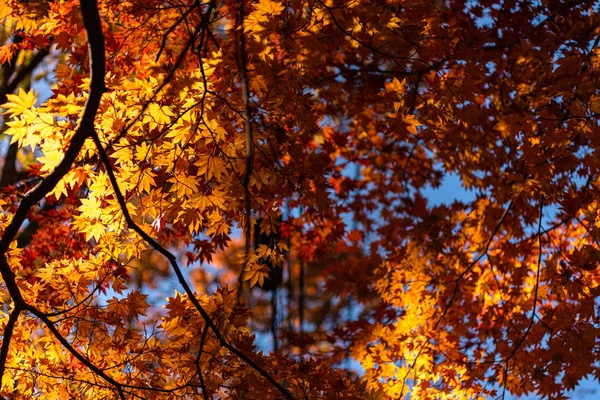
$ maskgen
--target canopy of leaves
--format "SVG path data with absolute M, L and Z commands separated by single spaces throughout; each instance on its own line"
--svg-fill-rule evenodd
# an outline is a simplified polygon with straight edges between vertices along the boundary
M 432 0 L 174 0 L 97 0 L 32 1 L 0 0 L 0 97 L 4 151 L 0 182 L 0 333 L 0 394 L 13 398 L 192 399 L 233 398 L 256 399 L 394 399 L 491 398 L 535 393 L 539 397 L 560 398 L 586 378 L 600 379 L 600 202 L 600 24 L 599 5 L 594 0 L 484 1 Z M 449 176 L 458 177 L 470 200 L 433 203 L 426 197 Z M 49 98 L 40 96 L 38 88 L 52 88 Z

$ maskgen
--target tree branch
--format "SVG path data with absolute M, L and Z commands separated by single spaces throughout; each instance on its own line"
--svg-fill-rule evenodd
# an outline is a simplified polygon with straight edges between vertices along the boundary
M 138 225 L 133 220 L 127 208 L 125 199 L 119 188 L 113 169 L 106 151 L 103 147 L 97 134 L 93 131 L 92 138 L 98 149 L 101 161 L 105 167 L 119 205 L 129 228 L 136 232 L 139 236 L 167 259 L 176 275 L 179 283 L 196 309 L 204 320 L 208 327 L 212 330 L 220 344 L 247 364 L 254 369 L 268 381 L 288 399 L 293 400 L 292 395 L 267 372 L 257 364 L 249 357 L 228 342 L 220 330 L 212 320 L 210 316 L 195 296 L 184 276 L 175 256 L 147 233 Z
M 19 316 L 23 309 L 19 306 L 15 305 L 15 308 L 11 312 L 7 323 L 4 329 L 3 334 L 2 344 L 0 348 L 0 386 L 1 388 L 3 376 L 6 368 L 6 363 L 12 335 L 14 331 L 14 327 L 17 321 Z
M 95 0 L 80 0 L 80 6 L 88 43 L 91 76 L 90 83 L 90 92 L 86 102 L 81 120 L 61 162 L 47 177 L 25 195 L 18 207 L 11 221 L 0 240 L 0 273 L 12 298 L 15 308 L 10 314 L 8 323 L 4 331 L 4 338 L 0 352 L 0 372 L 4 372 L 9 343 L 15 324 L 21 311 L 25 309 L 40 318 L 64 347 L 89 368 L 116 388 L 122 400 L 126 399 L 120 384 L 100 370 L 74 349 L 60 333 L 52 321 L 43 313 L 36 308 L 27 304 L 24 300 L 15 278 L 15 274 L 10 267 L 6 258 L 6 253 L 11 243 L 14 239 L 32 207 L 47 195 L 70 169 L 85 141 L 93 131 L 94 122 L 105 87 L 104 83 L 105 69 L 104 41 L 98 8 Z
M 32 306 L 26 306 L 27 310 L 39 318 L 48 328 L 65 349 L 68 351 L 78 360 L 97 375 L 115 387 L 121 399 L 125 400 L 125 397 L 122 385 L 92 363 L 89 359 L 85 357 L 76 350 L 58 330 L 56 326 L 43 312 Z
M 25 195 L 0 241 L 0 253 L 5 253 L 26 218 L 30 209 L 52 191 L 61 178 L 68 173 L 73 163 L 84 143 L 86 138 L 93 132 L 94 119 L 98 110 L 101 98 L 105 90 L 104 78 L 105 74 L 105 65 L 104 42 L 98 8 L 95 0 L 81 0 L 81 10 L 87 37 L 90 56 L 90 69 L 91 73 L 90 86 L 90 92 L 84 108 L 83 115 L 64 157 L 57 167 L 39 184 Z M 1 271 L 3 278 L 6 271 Z
M 33 57 L 30 63 L 20 69 L 17 73 L 14 78 L 7 82 L 5 87 L 0 96 L 0 103 L 6 103 L 6 95 L 12 93 L 26 77 L 30 75 L 33 71 L 43 60 L 49 53 L 49 48 L 47 47 L 38 51 Z

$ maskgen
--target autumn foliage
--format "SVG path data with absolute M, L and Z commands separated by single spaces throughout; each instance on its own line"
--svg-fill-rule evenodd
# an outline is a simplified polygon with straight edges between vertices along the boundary
M 598 3 L 590 0 L 490 1 L 428 0 L 174 0 L 94 0 L 34 1 L 0 0 L 0 94 L 3 153 L 0 175 L 0 360 L 1 394 L 6 398 L 81 399 L 477 399 L 529 394 L 549 398 L 563 398 L 585 378 L 600 379 L 600 155 L 600 19 Z M 432 200 L 432 193 L 450 178 L 461 182 L 463 195 Z

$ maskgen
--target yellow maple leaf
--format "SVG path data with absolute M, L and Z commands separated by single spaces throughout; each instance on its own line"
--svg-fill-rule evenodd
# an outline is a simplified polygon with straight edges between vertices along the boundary
M 19 147 L 23 147 L 27 145 L 25 142 L 27 138 L 36 137 L 36 135 L 32 135 L 33 131 L 29 123 L 21 118 L 11 121 L 7 122 L 8 129 L 6 130 L 6 134 L 10 135 L 11 139 L 10 144 L 17 143 Z M 35 145 L 31 148 L 33 149 L 37 143 L 34 139 Z M 27 141 L 29 144 L 30 140 Z
M 47 152 L 42 156 L 38 158 L 39 162 L 43 164 L 40 170 L 43 172 L 49 172 L 53 170 L 60 163 L 64 157 L 63 151 L 59 150 L 53 150 Z
M 82 205 L 77 208 L 85 217 L 92 218 L 99 218 L 102 214 L 102 205 L 100 200 L 94 196 L 90 198 L 83 198 L 80 200 Z
M 220 125 L 218 120 L 213 119 L 206 122 L 206 127 L 209 133 L 206 137 L 213 137 L 219 142 L 224 142 L 227 136 L 227 131 Z
M 67 180 L 63 177 L 55 186 L 53 190 L 48 194 L 48 196 L 52 196 L 53 195 L 56 199 L 60 199 L 62 196 L 66 196 L 67 194 Z
M 4 2 L 0 2 L 0 19 L 3 19 L 9 17 L 13 14 L 13 9 L 10 5 L 10 2 L 6 2 L 2 1 Z
M 209 199 L 212 204 L 217 207 L 223 210 L 227 209 L 226 202 L 226 193 L 218 189 L 214 189 L 211 196 L 209 196 Z
M 213 175 L 216 179 L 220 180 L 222 175 L 226 172 L 226 164 L 224 160 L 218 157 L 212 157 L 209 159 L 207 173 L 209 180 Z
M 176 115 L 166 106 L 160 106 L 157 104 L 153 103 L 148 106 L 146 115 L 143 119 L 143 123 L 149 123 L 152 128 L 158 126 L 156 125 L 168 124 L 172 121 L 170 117 L 174 117 Z
M 135 148 L 135 157 L 136 161 L 145 161 L 148 157 L 150 154 L 150 147 L 145 143 L 147 142 L 142 142 L 141 145 L 136 145 Z
M 86 233 L 86 240 L 88 241 L 92 238 L 93 238 L 97 241 L 103 236 L 106 230 L 106 228 L 102 222 L 98 221 L 93 221 L 87 229 L 85 233 Z
M 20 88 L 17 94 L 7 94 L 8 102 L 1 106 L 6 109 L 6 113 L 17 115 L 22 113 L 26 110 L 28 110 L 34 107 L 36 99 L 35 93 L 31 89 L 27 92 Z
M 156 185 L 154 178 L 157 175 L 150 170 L 145 169 L 140 171 L 134 175 L 134 179 L 138 184 L 139 189 L 143 192 L 150 193 L 151 189 Z
M 406 89 L 406 79 L 400 81 L 395 77 L 394 77 L 391 82 L 386 82 L 385 84 L 386 92 L 391 93 L 395 93 L 399 95 L 401 95 L 405 93 Z
M 260 0 L 259 3 L 254 5 L 255 10 L 256 10 L 263 14 L 273 15 L 277 15 L 281 13 L 285 8 L 282 3 L 269 0 Z
M 171 178 L 166 181 L 174 184 L 173 185 L 170 190 L 171 192 L 175 192 L 178 197 L 182 197 L 186 196 L 191 195 L 198 192 L 198 183 L 193 176 L 188 176 L 181 174 L 177 174 L 176 176 Z

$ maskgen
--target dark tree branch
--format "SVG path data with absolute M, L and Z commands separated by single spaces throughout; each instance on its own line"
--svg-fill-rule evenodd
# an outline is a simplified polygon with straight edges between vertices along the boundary
M 91 74 L 90 93 L 85 106 L 81 122 L 77 128 L 63 159 L 56 168 L 41 182 L 24 196 L 15 213 L 11 222 L 7 227 L 0 241 L 0 273 L 15 304 L 15 309 L 24 308 L 26 304 L 23 299 L 15 279 L 15 275 L 8 264 L 5 254 L 14 239 L 32 207 L 46 196 L 69 170 L 89 134 L 93 129 L 93 124 L 100 102 L 101 97 L 105 89 L 104 82 L 105 67 L 104 44 L 99 14 L 95 0 L 81 0 L 81 9 L 88 39 L 88 44 L 90 51 L 90 64 Z
M 11 338 L 14 331 L 14 327 L 23 309 L 19 306 L 15 305 L 15 308 L 11 312 L 7 323 L 4 329 L 3 334 L 2 344 L 0 348 L 0 385 L 1 387 L 3 375 L 5 371 L 7 358 L 10 345 Z
M 184 276 L 175 256 L 147 233 L 138 225 L 133 220 L 127 208 L 125 199 L 119 188 L 113 169 L 106 151 L 103 147 L 97 134 L 93 131 L 92 138 L 97 147 L 101 160 L 105 167 L 119 205 L 129 228 L 136 232 L 139 236 L 167 259 L 176 275 L 179 283 L 198 312 L 215 335 L 220 344 L 247 364 L 254 369 L 268 381 L 288 399 L 293 399 L 292 395 L 266 371 L 256 363 L 248 356 L 229 343 L 219 329 L 212 320 L 210 316 L 195 296 Z
M 47 327 L 61 344 L 68 351 L 79 361 L 97 375 L 115 387 L 121 399 L 125 400 L 125 396 L 122 385 L 92 363 L 92 362 L 77 351 L 58 330 L 56 326 L 48 317 L 48 316 L 33 306 L 26 306 L 26 309 L 41 320 Z
M 6 95 L 12 93 L 33 71 L 43 60 L 49 53 L 49 48 L 47 47 L 38 51 L 33 57 L 30 63 L 20 69 L 17 73 L 14 78 L 7 82 L 5 87 L 0 96 L 0 103 L 6 103 Z
M 209 398 L 203 376 L 202 369 L 200 362 L 204 347 L 207 336 L 209 326 L 205 323 L 202 333 L 201 339 L 197 356 L 195 360 L 195 363 L 200 383 L 204 400 L 208 400 Z
M 105 74 L 105 65 L 104 42 L 98 8 L 95 0 L 81 0 L 81 10 L 87 37 L 90 56 L 90 67 L 91 75 L 89 96 L 86 102 L 81 120 L 62 161 L 46 178 L 24 196 L 10 224 L 6 229 L 4 234 L 0 240 L 0 253 L 5 253 L 26 218 L 30 209 L 52 191 L 61 178 L 68 173 L 86 139 L 93 131 L 95 117 L 98 110 L 101 98 L 105 90 L 104 78 Z M 0 270 L 3 277 L 6 271 Z
M 19 205 L 11 222 L 6 229 L 0 241 L 0 273 L 12 298 L 15 307 L 9 318 L 7 326 L 4 331 L 4 338 L 0 353 L 0 371 L 4 372 L 9 343 L 15 324 L 21 311 L 25 309 L 40 318 L 60 343 L 80 361 L 94 372 L 116 388 L 121 399 L 126 399 L 121 385 L 93 364 L 73 348 L 70 344 L 60 333 L 53 322 L 41 311 L 25 302 L 16 281 L 15 276 L 6 259 L 6 252 L 14 239 L 32 207 L 45 197 L 56 185 L 65 174 L 69 171 L 86 139 L 93 132 L 94 122 L 105 87 L 104 83 L 105 67 L 104 41 L 98 8 L 95 0 L 80 0 L 80 6 L 88 43 L 91 76 L 90 83 L 90 93 L 85 105 L 82 117 L 63 159 L 56 168 L 34 188 L 26 194 Z
M 220 330 L 215 324 L 206 310 L 202 307 L 188 283 L 187 283 L 175 256 L 158 242 L 143 230 L 133 220 L 126 206 L 126 201 L 119 188 L 109 157 L 100 140 L 96 132 L 92 131 L 91 136 L 98 150 L 101 160 L 104 165 L 114 190 L 117 199 L 128 227 L 134 231 L 169 261 L 181 286 L 194 306 L 200 314 L 208 327 L 212 330 L 220 344 L 238 357 L 264 377 L 268 381 L 288 399 L 293 399 L 292 395 L 267 372 L 257 364 L 249 357 L 227 341 Z M 248 98 L 248 88 L 246 80 L 245 99 L 245 115 L 247 132 L 251 132 L 249 113 Z M 202 21 L 192 36 L 197 36 L 201 28 L 208 24 L 208 19 L 214 0 L 207 11 L 203 16 Z M 252 136 L 247 144 L 247 157 L 250 150 L 250 156 L 253 148 Z M 250 169 L 247 168 L 246 175 L 246 187 L 249 182 L 252 158 L 250 157 Z M 246 189 L 246 210 L 249 210 L 250 199 L 248 191 Z M 249 234 L 249 230 L 247 233 L 247 241 Z
M 10 144 L 8 150 L 4 159 L 4 166 L 3 166 L 0 178 L 0 189 L 13 185 L 26 177 L 28 173 L 22 172 L 18 172 L 16 168 L 16 164 L 18 149 L 19 151 L 18 143 L 14 143 Z

